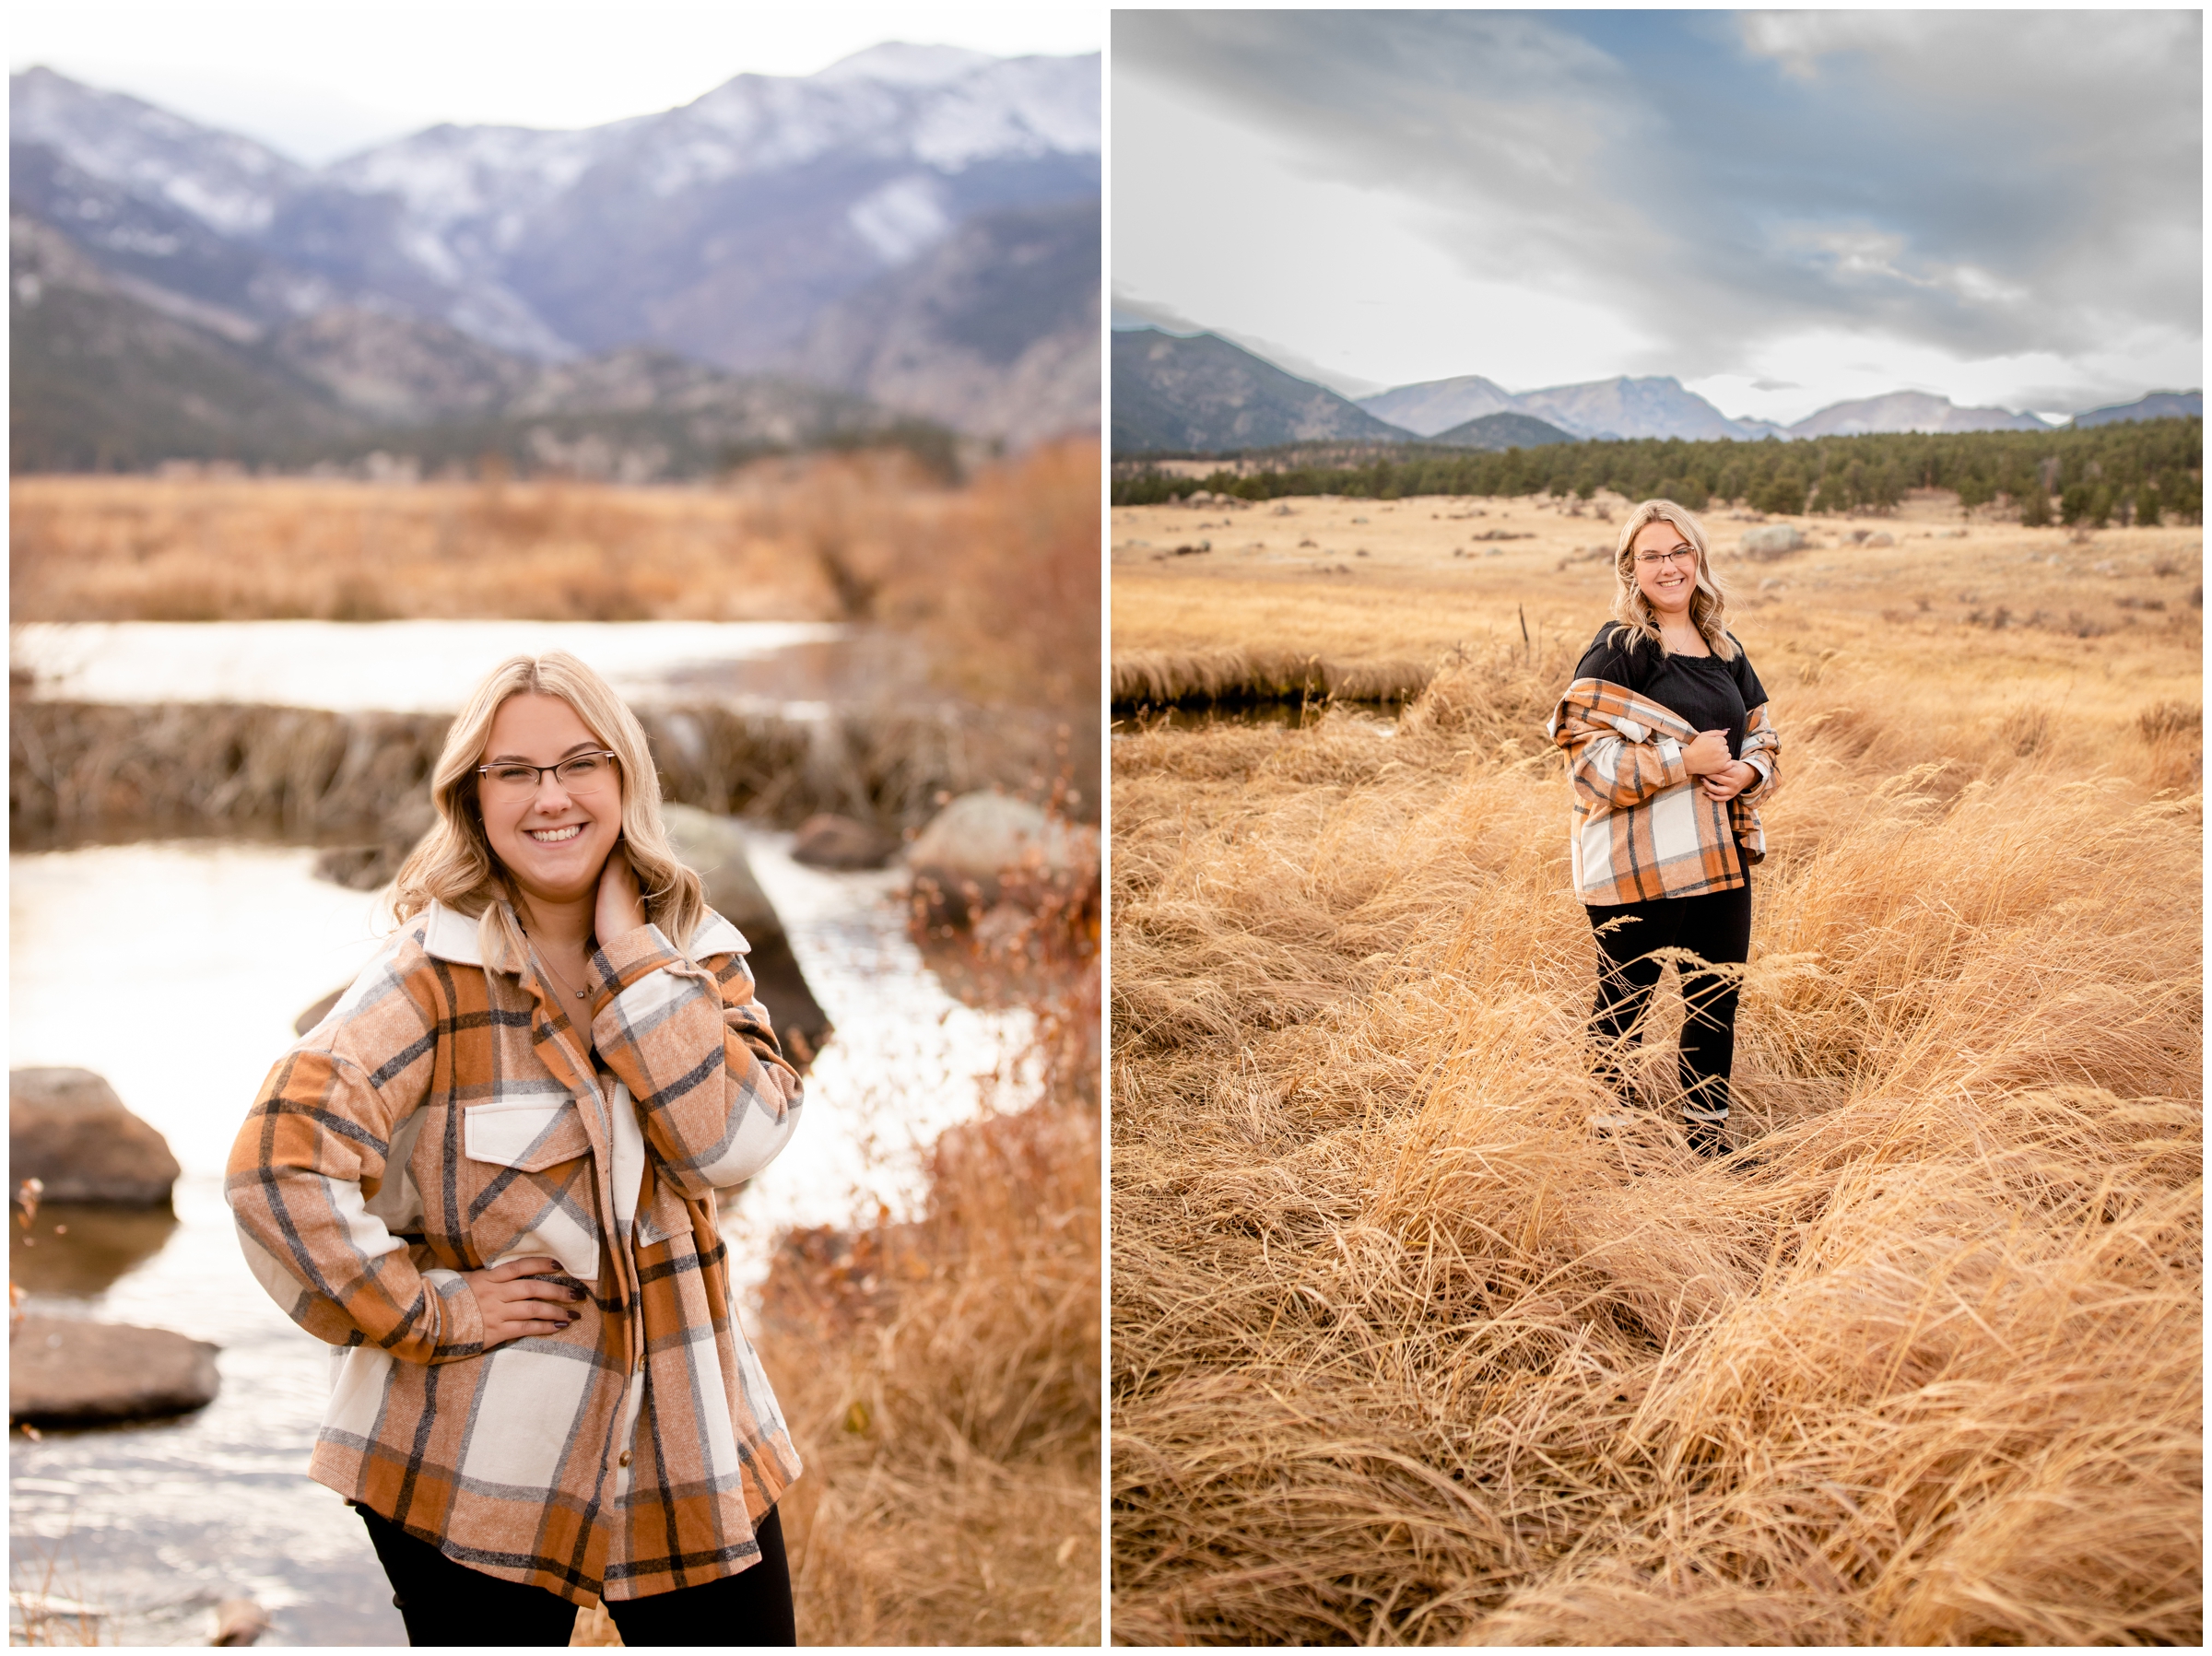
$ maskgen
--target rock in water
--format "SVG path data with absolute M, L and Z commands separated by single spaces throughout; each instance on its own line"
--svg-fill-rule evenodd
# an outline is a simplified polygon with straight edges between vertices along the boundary
M 1763 561 L 1781 557 L 1805 548 L 1808 544 L 1804 536 L 1794 526 L 1787 524 L 1772 524 L 1747 532 L 1741 538 L 1738 548 L 1744 556 Z
M 270 1620 L 265 1611 L 252 1599 L 241 1597 L 222 1601 L 216 1608 L 216 1631 L 209 1644 L 216 1647 L 251 1647 L 270 1627 Z
M 179 1415 L 201 1408 L 215 1398 L 220 1383 L 214 1360 L 218 1346 L 168 1331 L 26 1314 L 12 1331 L 9 1365 L 10 1420 L 45 1427 L 82 1427 Z
M 792 852 L 794 860 L 808 865 L 840 869 L 871 869 L 882 867 L 900 848 L 900 840 L 852 818 L 830 814 L 819 814 L 806 819 L 798 828 Z
M 89 1071 L 73 1068 L 29 1068 L 10 1071 L 10 1178 L 17 1182 L 32 1176 L 43 1181 L 45 1201 L 167 1207 L 180 1167 L 159 1133 L 127 1110 L 105 1079 Z
M 748 863 L 742 832 L 735 822 L 690 805 L 665 805 L 663 818 L 678 857 L 702 877 L 708 904 L 733 922 L 756 947 L 769 936 L 782 937 L 783 927 Z
M 688 805 L 664 805 L 663 818 L 678 857 L 701 876 L 708 904 L 735 925 L 752 947 L 747 960 L 756 980 L 757 992 L 788 1053 L 804 1072 L 832 1033 L 831 1022 L 806 983 L 781 921 L 748 864 L 742 831 L 730 820 Z
M 1054 818 L 1027 801 L 996 793 L 974 793 L 954 799 L 930 823 L 909 849 L 905 859 L 915 875 L 916 887 L 934 913 L 971 923 L 1004 900 L 1029 908 L 1072 907 L 1094 901 L 1100 868 L 1096 830 Z
M 327 1016 L 350 985 L 343 985 L 327 992 L 308 1007 L 294 1020 L 293 1028 L 296 1036 L 303 1037 Z

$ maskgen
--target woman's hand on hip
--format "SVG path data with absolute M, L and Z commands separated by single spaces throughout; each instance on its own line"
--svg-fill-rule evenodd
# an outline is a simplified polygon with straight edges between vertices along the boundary
M 1704 776 L 1718 772 L 1732 763 L 1729 752 L 1727 731 L 1712 730 L 1701 733 L 1690 743 L 1680 747 L 1684 764 L 1691 776 Z
M 1734 798 L 1757 781 L 1759 774 L 1755 768 L 1741 760 L 1730 760 L 1722 769 L 1704 775 L 1700 786 L 1706 796 L 1716 802 L 1724 802 Z
M 641 885 L 624 845 L 618 840 L 603 864 L 598 882 L 594 910 L 594 933 L 602 949 L 615 938 L 646 924 Z
M 525 1336 L 556 1334 L 571 1325 L 580 1316 L 573 1304 L 584 1298 L 582 1290 L 547 1279 L 547 1274 L 562 1271 L 560 1262 L 546 1255 L 515 1259 L 477 1271 L 462 1274 L 477 1301 L 483 1324 L 483 1343 L 488 1346 Z

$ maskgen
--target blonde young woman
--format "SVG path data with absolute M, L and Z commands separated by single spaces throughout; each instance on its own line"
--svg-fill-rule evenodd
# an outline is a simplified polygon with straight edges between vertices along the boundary
M 1725 596 L 1711 568 L 1707 540 L 1698 519 L 1676 502 L 1653 499 L 1631 511 L 1618 537 L 1613 619 L 1600 628 L 1549 722 L 1551 737 L 1568 754 L 1573 797 L 1571 856 L 1576 894 L 1588 909 L 1599 952 L 1599 986 L 1592 1019 L 1599 1072 L 1625 1103 L 1631 1095 L 1620 1055 L 1661 975 L 1660 949 L 1683 949 L 1717 971 L 1685 967 L 1678 1070 L 1688 1138 L 1701 1156 L 1725 1156 L 1738 985 L 1751 931 L 1750 868 L 1764 859 L 1764 837 L 1755 803 L 1770 797 L 1776 784 L 1779 739 L 1768 716 L 1767 696 L 1739 642 L 1727 631 Z
M 628 1644 L 793 1644 L 793 1603 L 775 1502 L 801 1469 L 766 1379 L 735 1316 L 712 1193 L 753 1176 L 781 1150 L 799 1119 L 800 1087 L 755 996 L 742 936 L 704 904 L 699 879 L 671 851 L 643 730 L 600 676 L 571 656 L 511 659 L 482 682 L 454 722 L 432 779 L 437 824 L 395 880 L 396 933 L 327 1016 L 275 1065 L 232 1150 L 227 1186 L 249 1263 L 291 1317 L 335 1349 L 334 1386 L 309 1472 L 360 1510 L 415 1644 L 567 1644 L 579 1603 L 601 1597 Z

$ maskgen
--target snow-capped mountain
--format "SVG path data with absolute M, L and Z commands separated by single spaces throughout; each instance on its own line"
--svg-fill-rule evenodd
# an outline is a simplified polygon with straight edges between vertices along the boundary
M 1759 439 L 1778 429 L 1765 422 L 1731 419 L 1671 376 L 1619 377 L 1608 380 L 1547 388 L 1516 395 L 1513 411 L 1532 415 L 1580 437 L 1677 438 L 1694 440 L 1722 439 Z
M 1794 438 L 1860 435 L 1881 432 L 1954 432 L 1992 430 L 2047 430 L 2051 428 L 2032 416 L 1995 407 L 1960 407 L 1943 395 L 1901 390 L 1872 398 L 1850 400 L 1829 405 L 1788 427 L 1788 435 Z
M 1477 417 L 1504 411 L 1530 416 L 1579 438 L 1758 439 L 1781 430 L 1765 421 L 1731 419 L 1671 377 L 1618 378 L 1512 393 L 1479 374 L 1402 386 L 1358 400 L 1359 406 L 1376 417 L 1422 436 L 1435 436 Z
M 279 202 L 310 177 L 309 170 L 249 138 L 208 129 L 135 99 L 85 87 L 42 67 L 10 76 L 10 143 L 45 145 L 88 175 L 146 200 L 159 202 L 189 215 L 219 235 L 250 236 L 266 228 Z
M 679 109 L 573 132 L 441 125 L 316 170 L 147 104 L 35 68 L 10 77 L 14 205 L 76 240 L 106 270 L 230 317 L 240 330 L 269 329 L 336 304 L 424 317 L 501 349 L 552 360 L 646 345 L 738 370 L 783 367 L 830 305 L 914 263 L 976 214 L 1096 199 L 1100 171 L 1100 57 L 1000 59 L 959 49 L 892 43 L 857 53 L 810 77 L 742 75 Z
M 1354 401 L 1375 417 L 1421 436 L 1434 436 L 1482 416 L 1517 410 L 1514 395 L 1481 375 L 1467 375 L 1403 386 Z

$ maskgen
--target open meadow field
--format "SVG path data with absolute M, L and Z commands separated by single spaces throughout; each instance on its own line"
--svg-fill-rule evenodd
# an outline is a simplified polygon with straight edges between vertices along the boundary
M 1097 444 L 1077 440 L 1042 447 L 947 488 L 896 452 L 759 461 L 718 485 L 635 487 L 555 478 L 390 484 L 216 475 L 18 477 L 10 483 L 11 621 L 501 618 L 567 621 L 818 621 L 870 623 L 919 634 L 934 646 L 948 687 L 985 702 L 1090 707 L 1100 631 L 1096 573 Z
M 2201 1636 L 2201 530 L 2020 528 L 1929 492 L 1882 517 L 1792 519 L 1811 544 L 1766 562 L 1738 554 L 1745 521 L 1703 514 L 1783 744 L 1739 1019 L 1732 1159 L 1692 1157 L 1663 1090 L 1679 1005 L 1662 985 L 1635 1123 L 1600 1138 L 1583 1034 L 1595 981 L 1590 924 L 1569 887 L 1565 770 L 1542 725 L 1608 606 L 1620 500 L 1312 499 L 1113 510 L 1112 1625 L 1124 1641 L 1578 1644 L 2197 1642 Z M 1188 703 L 1265 699 L 1300 686 L 1349 697 L 1413 696 L 1395 721 L 1338 705 L 1300 729 L 1225 717 L 1191 729 Z

